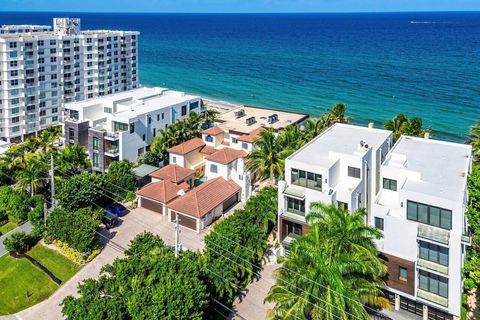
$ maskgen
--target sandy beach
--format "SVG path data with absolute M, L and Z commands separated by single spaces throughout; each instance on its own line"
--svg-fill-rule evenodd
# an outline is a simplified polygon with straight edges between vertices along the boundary
M 221 113 L 225 112 L 227 111 L 241 106 L 240 104 L 236 104 L 224 101 L 205 99 L 203 97 L 203 100 L 206 105 L 207 109 L 212 109 L 216 110 Z

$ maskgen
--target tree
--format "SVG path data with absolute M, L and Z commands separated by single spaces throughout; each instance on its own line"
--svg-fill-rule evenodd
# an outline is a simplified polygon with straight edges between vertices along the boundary
M 422 119 L 417 117 L 409 119 L 405 114 L 398 114 L 392 119 L 384 123 L 384 128 L 393 132 L 393 136 L 394 142 L 396 141 L 403 135 L 419 137 L 423 137 L 426 133 L 431 131 L 430 128 L 423 128 L 423 124 Z
M 472 149 L 473 155 L 475 161 L 478 162 L 480 161 L 480 120 L 478 120 L 474 125 L 470 127 L 470 131 L 468 143 L 472 145 Z
M 84 146 L 80 145 L 68 145 L 58 153 L 56 161 L 56 165 L 58 170 L 63 174 L 69 175 L 73 175 L 78 174 L 92 167 L 88 157 L 87 151 Z
M 164 245 L 162 240 L 157 236 L 146 233 L 138 235 L 131 243 L 124 259 L 115 259 L 112 265 L 108 265 L 103 268 L 98 280 L 87 280 L 79 286 L 79 297 L 74 299 L 71 295 L 63 301 L 63 314 L 70 319 L 196 319 L 203 319 L 205 310 L 208 305 L 208 295 L 205 285 L 202 280 L 202 266 L 200 254 L 192 252 L 181 252 L 177 260 L 171 248 Z
M 45 154 L 54 151 L 58 150 L 58 145 L 59 139 L 62 134 L 62 126 L 53 126 L 49 125 L 48 127 L 40 132 L 36 138 L 30 138 L 37 140 L 32 144 L 36 144 L 37 150 Z
M 86 252 L 94 247 L 96 243 L 96 232 L 100 222 L 90 208 L 86 208 L 80 209 L 74 212 L 57 206 L 49 215 L 47 219 L 46 230 L 46 238 L 50 240 L 57 240 L 67 244 L 72 248 L 80 252 Z
M 247 161 L 246 165 L 247 169 L 253 172 L 258 179 L 265 180 L 270 179 L 275 182 L 284 175 L 284 166 L 285 158 L 291 153 L 291 149 L 284 150 L 279 142 L 278 136 L 272 128 L 261 132 L 259 137 L 255 143 L 255 148 L 247 157 Z
M 322 117 L 326 127 L 329 127 L 336 123 L 347 123 L 349 122 L 349 118 L 345 116 L 346 109 L 346 105 L 341 103 L 337 103 L 332 106 L 331 112 L 325 113 L 323 117 Z
M 8 238 L 4 239 L 3 243 L 5 247 L 5 249 L 11 253 L 21 254 L 28 250 L 28 249 L 30 242 L 29 236 L 24 232 L 15 232 Z
M 383 295 L 380 287 L 383 283 L 381 279 L 386 273 L 386 267 L 383 260 L 378 257 L 378 253 L 373 240 L 381 237 L 381 233 L 373 227 L 366 226 L 363 222 L 365 214 L 364 209 L 351 213 L 333 205 L 327 206 L 315 202 L 311 208 L 311 212 L 307 217 L 307 221 L 310 225 L 309 232 L 295 241 L 291 246 L 290 253 L 283 267 L 279 269 L 276 275 L 276 283 L 271 289 L 265 301 L 277 303 L 270 313 L 271 318 L 292 319 L 300 318 L 305 319 L 371 319 L 365 309 L 364 304 L 375 307 L 389 307 L 389 302 Z
M 82 208 L 100 206 L 104 205 L 107 201 L 104 190 L 107 188 L 103 179 L 105 179 L 104 175 L 89 173 L 81 173 L 81 174 L 73 176 L 68 179 L 62 180 L 58 185 L 56 191 L 56 199 L 61 206 L 69 210 L 74 211 Z
M 19 171 L 17 171 L 15 178 L 17 181 L 17 187 L 23 190 L 29 191 L 31 196 L 37 194 L 39 190 L 47 185 L 49 177 L 48 176 L 48 164 L 42 159 L 42 155 L 38 153 L 33 153 L 28 155 L 26 167 Z
M 30 208 L 27 195 L 22 191 L 13 189 L 12 187 L 6 186 L 2 186 L 0 189 L 0 211 L 5 212 L 8 216 L 10 220 L 18 223 L 26 220 L 27 219 Z
M 115 161 L 111 162 L 108 168 L 108 172 L 105 176 L 106 185 L 109 192 L 113 196 L 119 200 L 124 199 L 127 192 L 129 191 L 133 191 L 135 187 L 136 181 L 135 175 L 132 172 L 132 164 L 127 160 L 123 160 L 119 161 Z
M 313 139 L 326 129 L 323 117 L 318 118 L 308 119 L 307 119 L 304 126 L 302 134 L 302 137 L 303 143 L 307 143 Z

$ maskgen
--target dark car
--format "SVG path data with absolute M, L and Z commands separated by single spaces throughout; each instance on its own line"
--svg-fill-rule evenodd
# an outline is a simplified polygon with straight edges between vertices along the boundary
M 110 213 L 118 217 L 125 215 L 128 211 L 126 207 L 119 203 L 114 203 L 109 205 L 104 208 L 105 212 L 106 212 Z
M 116 226 L 118 222 L 118 218 L 116 215 L 109 212 L 105 211 L 104 215 L 102 218 L 102 222 L 105 226 L 106 229 L 108 229 L 112 228 Z

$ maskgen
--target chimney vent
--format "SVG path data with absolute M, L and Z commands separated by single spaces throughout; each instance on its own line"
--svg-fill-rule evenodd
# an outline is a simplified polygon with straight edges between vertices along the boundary
M 373 122 L 369 122 L 368 124 L 368 128 L 374 128 L 374 123 Z

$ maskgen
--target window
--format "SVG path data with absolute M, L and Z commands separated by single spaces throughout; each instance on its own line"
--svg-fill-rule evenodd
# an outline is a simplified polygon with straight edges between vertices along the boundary
M 144 148 L 142 147 L 143 148 L 139 148 L 137 152 L 137 155 L 140 156 L 144 153 Z
M 244 142 L 242 144 L 242 148 L 246 150 L 248 149 L 248 144 Z
M 420 289 L 440 296 L 448 299 L 448 279 L 419 269 L 419 287 Z
M 302 215 L 305 215 L 305 201 L 294 198 L 287 197 L 287 211 L 290 212 Z
M 187 113 L 187 106 L 185 105 L 181 107 L 181 116 L 185 116 Z
M 383 218 L 375 217 L 375 227 L 378 229 L 383 231 L 384 229 L 384 220 Z
M 383 179 L 383 189 L 385 189 L 393 191 L 397 191 L 397 181 L 392 179 L 384 178 Z
M 115 132 L 122 131 L 127 131 L 129 127 L 128 124 L 118 122 L 114 122 L 114 130 Z
M 408 200 L 407 203 L 407 219 L 430 225 L 444 229 L 449 230 L 451 229 L 452 217 L 452 211 L 450 210 L 432 206 Z
M 16 127 L 12 127 L 11 130 L 13 132 L 19 132 L 20 131 L 20 127 L 18 126 L 14 126 Z
M 92 157 L 93 167 L 98 168 L 99 168 L 99 154 L 95 153 L 94 153 Z
M 288 221 L 285 221 L 286 229 L 286 235 L 292 234 L 297 235 L 302 235 L 302 227 L 300 224 Z
M 208 135 L 206 136 L 205 137 L 205 141 L 208 142 L 213 143 L 213 137 L 209 135 Z
M 111 107 L 104 107 L 104 112 L 106 113 L 110 113 L 110 115 L 113 111 Z
M 75 136 L 75 132 L 74 128 L 69 128 L 69 139 L 72 140 L 73 140 Z
M 360 168 L 359 168 L 348 166 L 348 175 L 349 177 L 360 178 L 361 174 Z
M 232 143 L 237 144 L 238 142 L 237 138 L 233 138 L 232 136 L 231 141 L 232 139 Z
M 14 114 L 20 113 L 18 112 L 20 111 L 19 107 L 15 107 L 11 109 L 11 113 Z
M 20 119 L 17 115 L 17 117 L 13 117 L 11 120 L 12 123 L 17 123 L 21 120 Z
M 407 268 L 403 267 L 400 266 L 399 269 L 399 280 L 402 281 L 407 282 L 408 276 L 408 272 Z
M 156 137 L 156 128 L 153 128 L 153 137 Z
M 135 127 L 133 123 L 131 124 L 130 125 L 130 133 L 134 133 L 135 129 Z
M 142 136 L 142 140 L 145 141 L 146 140 L 146 136 L 144 133 Z
M 199 104 L 199 102 L 197 101 L 195 102 L 190 103 L 190 110 L 193 110 L 198 108 Z
M 440 246 L 430 243 L 423 241 L 419 241 L 419 258 L 440 264 L 448 267 L 449 257 L 449 249 L 445 247 Z
M 337 207 L 341 209 L 349 211 L 348 210 L 348 204 L 344 202 L 338 201 L 337 202 Z
M 210 170 L 212 173 L 216 173 L 218 172 L 218 168 L 217 165 L 213 164 L 210 165 Z
M 99 147 L 100 143 L 99 138 L 95 137 L 93 137 L 92 142 L 92 147 L 94 151 L 98 151 L 99 149 Z
M 157 114 L 157 121 L 160 121 L 160 114 Z
M 177 163 L 177 159 L 174 155 L 172 158 L 172 163 L 175 163 L 173 164 Z
M 320 191 L 322 191 L 322 176 L 319 174 L 308 172 L 302 170 L 296 169 L 292 169 L 291 172 L 291 178 L 292 184 L 312 189 Z

